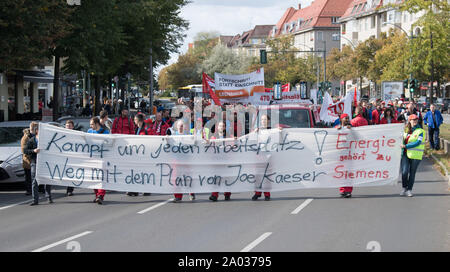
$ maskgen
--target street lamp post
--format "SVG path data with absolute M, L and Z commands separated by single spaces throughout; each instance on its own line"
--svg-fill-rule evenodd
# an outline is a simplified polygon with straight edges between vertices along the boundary
M 384 22 L 383 25 L 387 25 L 388 24 L 393 26 L 401 30 L 405 33 L 407 37 L 410 42 L 409 51 L 410 49 L 410 56 L 409 60 L 410 64 L 410 82 L 413 78 L 412 71 L 412 46 L 412 41 L 414 38 L 412 28 L 411 26 L 411 31 L 410 35 L 408 34 L 406 30 L 405 30 L 399 26 L 395 24 L 387 22 Z M 410 94 L 410 98 L 414 97 L 413 96 L 412 92 L 411 94 L 411 89 L 409 89 Z
M 351 40 L 340 34 L 333 34 L 332 37 L 335 38 L 339 38 L 340 41 L 340 38 L 343 38 L 349 42 L 353 49 L 354 50 L 356 50 L 356 47 Z M 359 69 L 357 65 L 357 72 L 359 77 L 358 79 L 360 87 L 361 92 L 362 90 L 362 80 L 360 76 L 359 75 Z M 342 47 L 340 50 L 342 51 Z M 345 84 L 344 85 L 345 87 Z

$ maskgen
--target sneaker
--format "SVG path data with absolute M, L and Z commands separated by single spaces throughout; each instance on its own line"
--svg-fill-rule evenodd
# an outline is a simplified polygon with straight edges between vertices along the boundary
M 231 196 L 229 195 L 225 195 L 225 201 L 229 201 L 231 198 Z
M 103 199 L 102 198 L 98 198 L 97 203 L 97 204 L 102 205 L 103 203 Z
M 73 196 L 73 192 L 68 192 L 67 191 L 66 196 Z
M 265 201 L 270 201 L 270 198 L 272 197 L 268 196 L 265 196 Z
M 54 203 L 51 197 L 50 199 L 49 197 L 48 202 L 50 204 Z
M 33 202 L 29 205 L 32 206 L 38 205 L 38 202 Z
M 178 203 L 182 201 L 182 199 L 180 198 L 175 198 L 173 201 L 173 203 Z
M 209 201 L 210 200 L 214 202 L 218 201 L 217 200 L 217 197 L 212 195 L 209 197 Z
M 347 198 L 351 198 L 352 196 L 353 195 L 349 192 L 344 193 L 344 196 L 342 197 Z
M 93 201 L 93 203 L 97 203 L 99 199 L 97 196 Z
M 400 196 L 405 196 L 407 189 L 405 188 L 404 187 L 400 193 Z
M 406 190 L 406 196 L 409 197 L 413 197 L 413 195 L 411 191 L 412 190 L 408 190 L 407 192 Z
M 195 194 L 190 194 L 190 200 L 192 201 L 196 199 L 196 198 Z
M 262 196 L 260 195 L 255 194 L 252 198 L 253 201 L 259 200 L 257 199 L 260 197 Z

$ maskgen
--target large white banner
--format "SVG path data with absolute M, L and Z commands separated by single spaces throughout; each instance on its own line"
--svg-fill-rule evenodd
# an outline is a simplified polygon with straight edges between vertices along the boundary
M 262 67 L 261 69 L 252 73 L 239 75 L 230 75 L 215 73 L 215 93 L 217 97 L 221 100 L 221 103 L 227 103 L 241 102 L 244 104 L 251 103 L 251 97 L 256 93 L 265 93 L 264 82 L 264 70 Z
M 310 188 L 335 188 L 343 186 L 377 186 L 397 183 L 399 173 L 403 124 L 370 126 L 339 130 L 335 129 L 280 129 L 264 130 L 236 139 L 202 142 L 196 141 L 190 136 L 175 136 L 169 137 L 89 134 L 40 123 L 39 152 L 37 160 L 37 179 L 40 184 L 47 184 L 95 189 L 156 193 L 221 192 L 276 191 Z

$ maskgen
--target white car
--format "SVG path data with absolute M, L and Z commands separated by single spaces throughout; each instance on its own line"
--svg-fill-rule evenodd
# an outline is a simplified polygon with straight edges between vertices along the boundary
M 22 164 L 22 155 L 20 147 L 10 147 L 2 146 L 0 149 L 0 183 L 16 183 L 25 181 L 25 173 Z

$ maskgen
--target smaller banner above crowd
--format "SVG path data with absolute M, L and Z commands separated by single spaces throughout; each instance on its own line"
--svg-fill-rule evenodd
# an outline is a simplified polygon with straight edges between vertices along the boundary
M 252 97 L 257 93 L 265 93 L 264 80 L 264 69 L 262 68 L 250 74 L 234 75 L 230 75 L 215 73 L 215 95 L 220 99 L 221 103 L 235 103 L 239 102 L 245 104 L 251 103 Z
M 320 120 L 328 123 L 332 123 L 339 119 L 340 115 L 344 113 L 348 114 L 351 120 L 352 114 L 352 102 L 354 97 L 354 93 L 352 92 L 347 93 L 346 97 L 337 102 L 334 103 L 331 97 L 328 92 L 325 92 L 324 98 L 323 100 L 322 109 L 320 113 Z M 322 110 L 326 108 L 328 110 Z

